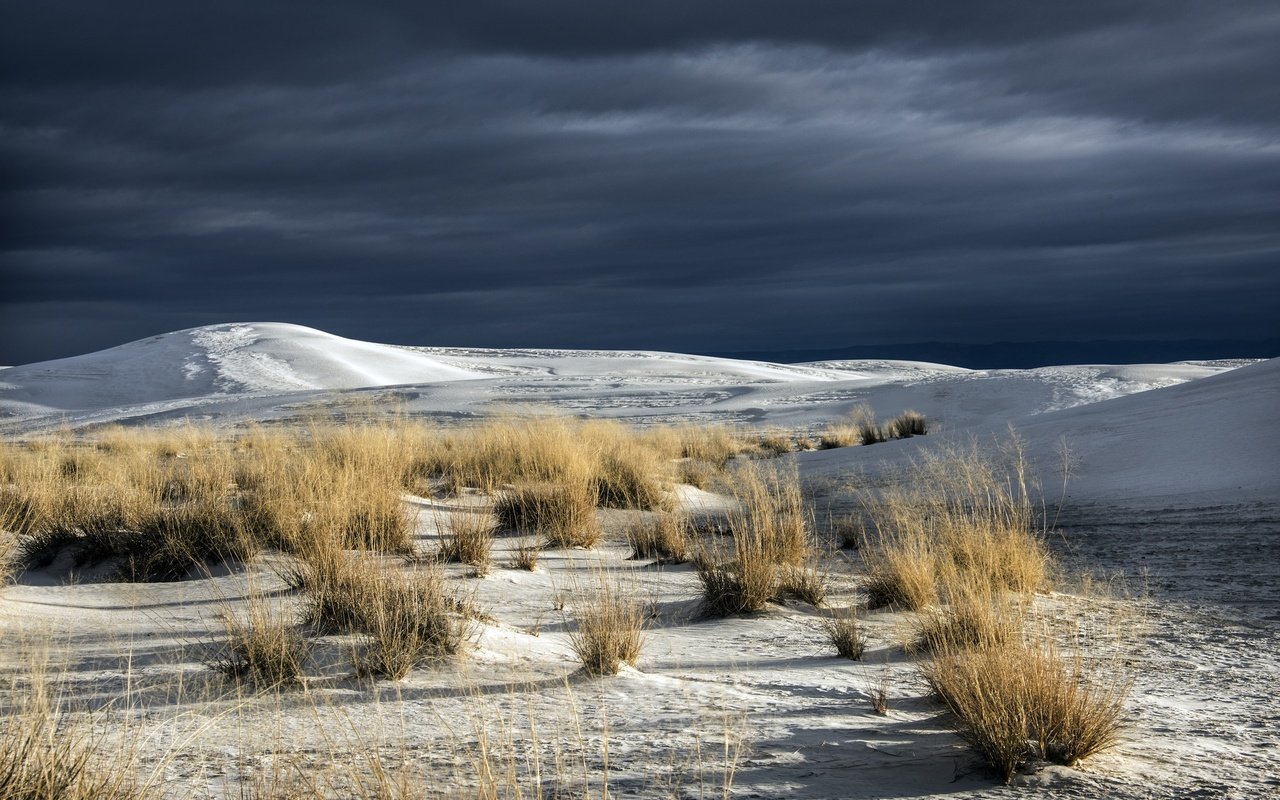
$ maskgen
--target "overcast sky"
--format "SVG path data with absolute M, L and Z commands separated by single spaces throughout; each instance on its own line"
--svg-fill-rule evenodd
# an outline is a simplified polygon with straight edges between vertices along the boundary
M 1262 338 L 1277 335 L 1280 295 L 1280 2 L 1077 0 L 1070 2 L 756 2 L 752 0 L 492 1 L 382 3 L 3 0 L 0 45 L 0 363 L 20 363 L 88 351 L 162 331 L 232 320 L 286 320 L 361 339 L 418 344 L 643 348 L 699 352 L 812 348 L 933 340 Z

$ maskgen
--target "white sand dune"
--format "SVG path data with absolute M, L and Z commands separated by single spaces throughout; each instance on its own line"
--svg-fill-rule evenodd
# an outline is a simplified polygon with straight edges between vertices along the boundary
M 0 391 L 0 428 L 12 432 L 49 427 L 196 417 L 206 420 L 280 419 L 295 415 L 301 406 L 322 409 L 343 392 L 366 402 L 390 401 L 413 413 L 455 416 L 488 414 L 517 407 L 538 407 L 648 422 L 689 421 L 772 424 L 796 428 L 813 427 L 865 402 L 884 415 L 912 407 L 929 415 L 937 424 L 953 430 L 1092 402 L 1216 374 L 1227 366 L 1186 364 L 1113 367 L 1057 367 L 1034 370 L 977 371 L 915 362 L 866 361 L 805 365 L 783 365 L 671 353 L 632 351 L 510 350 L 386 346 L 349 340 L 299 326 L 274 323 L 214 325 L 162 335 L 86 355 L 4 370 Z
M 1076 389 L 1078 396 L 1091 393 L 1102 399 L 1042 413 L 1002 414 L 986 423 L 951 430 L 946 435 L 900 441 L 874 447 L 835 450 L 799 455 L 809 474 L 833 476 L 897 467 L 944 441 L 956 443 L 975 435 L 987 439 L 1007 435 L 1006 426 L 1012 424 L 1045 474 L 1043 482 L 1052 487 L 1059 445 L 1065 443 L 1072 461 L 1071 498 L 1157 505 L 1198 503 L 1214 497 L 1218 501 L 1280 498 L 1280 426 L 1275 419 L 1280 403 L 1280 359 L 1275 359 L 1140 393 L 1121 393 L 1136 380 L 1154 383 L 1176 379 L 1177 365 L 1114 367 L 1054 368 L 1005 373 L 994 386 L 967 384 L 977 403 L 989 391 L 988 402 L 995 407 L 1013 409 L 1010 393 L 1021 384 L 1021 392 L 1039 394 L 1046 386 L 1075 383 L 1089 372 L 1089 386 Z M 928 402 L 918 405 L 933 412 Z
M 1052 502 L 1058 498 L 1058 444 L 1068 443 L 1074 474 L 1051 546 L 1071 568 L 1139 577 L 1150 594 L 1145 600 L 1041 596 L 1037 604 L 1072 616 L 1091 637 L 1105 617 L 1126 621 L 1091 645 L 1135 677 L 1120 746 L 1075 768 L 1048 768 L 1000 787 L 949 729 L 899 644 L 912 624 L 908 614 L 880 611 L 862 617 L 870 645 L 863 663 L 832 658 L 821 631 L 824 610 L 789 600 L 757 616 L 707 622 L 693 616 L 699 583 L 689 565 L 640 568 L 619 534 L 625 513 L 602 512 L 613 532 L 597 550 L 546 550 L 537 573 L 498 567 L 484 580 L 447 567 L 493 617 L 482 625 L 465 668 L 421 668 L 393 687 L 367 688 L 332 671 L 316 684 L 325 706 L 297 713 L 269 700 L 208 723 L 208 765 L 221 770 L 229 760 L 221 745 L 254 726 L 300 752 L 324 752 L 324 742 L 392 733 L 410 743 L 415 757 L 448 775 L 449 761 L 431 749 L 448 730 L 469 734 L 476 717 L 509 721 L 518 732 L 525 715 L 537 715 L 547 732 L 570 720 L 576 759 L 598 778 L 606 728 L 613 796 L 667 797 L 705 765 L 707 782 L 680 796 L 719 796 L 718 735 L 740 727 L 748 744 L 733 767 L 736 796 L 808 798 L 1051 798 L 1262 797 L 1280 792 L 1280 720 L 1273 689 L 1280 670 L 1280 415 L 1280 361 L 973 370 L 910 362 L 868 361 L 775 365 L 667 353 L 395 347 L 355 342 L 297 326 L 252 323 L 180 331 L 97 353 L 0 371 L 0 430 L 16 436 L 58 425 L 201 419 L 217 425 L 311 414 L 353 400 L 429 415 L 471 415 L 530 408 L 648 422 L 746 422 L 810 431 L 864 402 L 884 416 L 915 407 L 937 425 L 930 436 L 793 456 L 820 512 L 848 509 L 850 487 L 865 486 L 933 450 L 1019 432 Z M 125 651 L 144 680 L 206 676 L 191 647 L 222 636 L 221 611 L 238 604 L 251 585 L 290 596 L 267 564 L 249 572 L 169 584 L 66 583 L 53 573 L 30 575 L 0 596 L 0 639 L 18 630 L 49 629 L 74 638 L 77 659 L 69 684 L 92 696 L 129 692 L 132 679 L 116 662 Z M 558 611 L 595 566 L 624 570 L 658 614 L 637 667 L 604 681 L 578 676 L 567 642 L 573 610 Z M 475 498 L 411 499 L 421 549 L 436 548 L 450 516 Z M 830 557 L 833 606 L 852 603 L 861 574 L 856 553 Z M 203 765 L 166 779 L 166 797 L 188 794 Z M 892 695 L 887 717 L 872 713 L 867 699 L 881 681 Z M 236 795 L 210 772 L 206 797 Z M 501 565 L 516 541 L 503 536 L 498 545 Z
M 278 323 L 236 323 L 183 330 L 151 337 L 90 354 L 6 369 L 0 391 L 2 402 L 63 411 L 168 401 L 206 396 L 296 392 L 477 378 L 481 376 L 426 356 L 398 348 L 346 339 L 301 326 Z

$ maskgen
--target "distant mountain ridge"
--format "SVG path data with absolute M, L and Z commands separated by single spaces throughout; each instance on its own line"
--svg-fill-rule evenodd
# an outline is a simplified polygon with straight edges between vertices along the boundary
M 861 359 L 891 359 L 930 362 L 974 369 L 1020 369 L 1071 364 L 1130 364 L 1238 358 L 1271 358 L 1280 356 L 1280 337 L 1257 340 L 1208 340 L 1200 339 L 1149 341 L 1112 340 L 1003 342 L 974 344 L 932 341 L 910 343 L 769 351 L 759 350 L 709 353 L 718 357 L 794 364 L 799 363 Z

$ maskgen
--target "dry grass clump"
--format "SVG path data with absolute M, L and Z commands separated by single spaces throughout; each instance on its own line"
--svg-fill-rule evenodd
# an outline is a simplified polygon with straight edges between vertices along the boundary
M 750 450 L 753 446 L 740 433 L 724 426 L 710 425 L 685 425 L 650 435 L 668 437 L 674 440 L 671 456 L 703 462 L 712 466 L 719 470 L 723 470 L 733 458 Z
M 907 410 L 900 413 L 891 420 L 888 425 L 888 432 L 891 437 L 897 439 L 908 438 L 913 436 L 924 435 L 928 434 L 928 424 L 924 415 L 913 410 Z
M 485 508 L 452 513 L 449 520 L 449 534 L 440 551 L 440 557 L 446 561 L 453 561 L 472 566 L 477 577 L 485 575 L 488 571 L 497 523 L 492 513 Z
M 985 586 L 968 588 L 954 587 L 948 592 L 948 605 L 932 607 L 926 610 L 918 622 L 914 640 L 907 643 L 907 650 L 932 653 L 953 652 L 973 648 L 999 648 L 1019 639 L 1028 609 L 1015 598 L 994 594 Z
M 689 459 L 681 459 L 677 464 L 677 480 L 681 483 L 693 486 L 699 489 L 706 490 L 712 483 L 715 473 L 715 469 L 705 462 Z
M 864 403 L 856 406 L 842 419 L 831 423 L 818 434 L 818 449 L 830 449 L 847 447 L 868 443 L 864 435 L 878 431 L 874 417 L 874 413 L 870 406 Z
M 514 569 L 519 569 L 527 571 L 534 571 L 537 567 L 541 550 L 536 539 L 522 537 L 517 542 L 510 559 L 509 566 Z
M 760 453 L 766 457 L 777 457 L 792 452 L 798 448 L 790 436 L 780 431 L 767 431 L 758 435 L 756 439 L 756 445 Z
M 968 591 L 974 588 L 1030 594 L 1049 586 L 1050 559 L 1037 524 L 1025 476 L 1025 465 L 1016 451 L 1012 462 L 1002 468 L 995 459 L 977 451 L 976 445 L 965 451 L 954 451 L 922 461 L 902 483 L 866 501 L 866 512 L 876 528 L 864 555 L 870 572 L 866 589 L 871 607 L 894 604 L 916 611 L 937 603 L 954 585 Z
M 361 628 L 365 635 L 363 647 L 353 655 L 358 675 L 399 680 L 420 664 L 458 654 L 472 633 L 472 623 L 468 618 L 469 607 L 447 592 L 443 576 L 436 570 L 402 573 L 381 574 L 368 589 L 369 604 L 360 611 Z
M 788 471 L 766 471 L 752 465 L 740 469 L 734 476 L 734 494 L 737 505 L 730 516 L 729 525 L 734 541 L 734 559 L 726 562 L 709 549 L 699 553 L 695 566 L 703 589 L 703 604 L 706 614 L 716 616 L 758 611 L 782 595 L 784 574 L 801 577 L 790 586 L 812 597 L 819 593 L 813 585 L 805 585 L 805 566 L 812 560 L 813 548 L 797 473 L 793 468 Z
M 536 534 L 544 537 L 548 545 L 554 547 L 593 547 L 603 535 L 590 488 L 582 483 L 555 484 L 543 483 L 518 485 L 504 492 L 497 500 L 494 510 L 500 526 L 525 534 Z
M 314 538 L 334 539 L 354 548 L 407 552 L 414 524 L 399 497 L 403 457 L 397 442 L 402 436 L 396 427 L 383 426 L 348 430 L 315 428 L 302 432 L 252 430 L 234 439 L 193 428 L 154 431 L 117 428 L 95 438 L 49 437 L 34 447 L 0 445 L 0 479 L 8 482 L 0 494 L 0 512 L 17 535 L 24 567 L 42 567 L 66 552 L 75 566 L 114 564 L 116 577 L 125 580 L 175 580 L 215 562 L 250 559 L 264 546 L 299 552 Z
M 657 558 L 670 563 L 682 563 L 690 559 L 692 548 L 690 542 L 690 527 L 688 519 L 683 513 L 675 512 L 656 514 L 652 519 L 637 518 L 628 526 L 626 533 L 627 539 L 632 549 L 632 557 L 639 559 Z
M 827 596 L 827 576 L 820 568 L 815 558 L 798 565 L 793 564 L 783 565 L 779 570 L 778 593 L 783 596 L 792 597 L 815 606 L 821 606 Z
M 926 681 L 952 712 L 957 733 L 1008 782 L 1020 767 L 1036 758 L 1071 765 L 1116 743 L 1121 727 L 1121 717 L 1130 682 L 1121 677 L 1100 675 L 1077 655 L 1069 656 L 1050 643 L 1020 642 L 1010 645 L 942 652 L 921 667 Z
M 102 734 L 95 732 L 92 720 L 75 721 L 67 709 L 52 696 L 46 664 L 40 663 L 28 672 L 26 682 L 15 682 L 0 714 L 0 798 L 7 800 L 143 800 L 155 794 L 133 779 L 132 754 L 126 747 L 111 747 Z
M 912 410 L 902 411 L 885 425 L 878 424 L 872 410 L 867 404 L 859 404 L 844 419 L 830 424 L 819 436 L 819 449 L 828 449 L 881 443 L 891 439 L 899 439 L 928 434 L 928 424 L 924 415 Z
M 507 484 L 584 483 L 590 488 L 595 503 L 610 507 L 655 509 L 668 506 L 667 488 L 673 478 L 670 457 L 665 450 L 672 443 L 609 421 L 582 421 L 558 418 L 538 417 L 534 418 L 490 420 L 473 427 L 421 437 L 420 450 L 414 454 L 403 476 L 407 486 L 423 478 L 437 479 L 454 488 L 471 487 L 490 493 Z
M 246 618 L 241 618 L 228 611 L 223 618 L 227 637 L 209 663 L 213 669 L 231 679 L 248 681 L 260 688 L 282 688 L 299 685 L 303 680 L 305 664 L 310 651 L 310 643 L 293 622 L 284 620 L 274 613 L 265 599 L 259 595 L 251 595 L 248 601 L 248 612 Z
M 646 616 L 644 605 L 634 598 L 618 581 L 609 579 L 602 575 L 595 590 L 587 593 L 575 609 L 576 626 L 570 633 L 570 646 L 588 674 L 599 676 L 617 674 L 622 663 L 635 665 L 643 645 Z
M 860 660 L 866 648 L 866 639 L 859 624 L 854 606 L 851 606 L 841 613 L 834 613 L 823 621 L 823 628 L 830 642 L 839 656 L 852 660 Z

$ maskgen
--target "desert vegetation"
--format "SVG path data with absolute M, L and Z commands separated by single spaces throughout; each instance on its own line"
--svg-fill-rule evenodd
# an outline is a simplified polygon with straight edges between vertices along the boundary
M 924 415 L 913 410 L 903 411 L 886 423 L 877 422 L 874 411 L 868 405 L 860 404 L 852 409 L 843 419 L 831 423 L 819 434 L 818 445 L 820 450 L 881 443 L 893 439 L 901 439 L 928 433 L 929 427 Z
M 775 458 L 804 445 L 801 435 L 694 426 L 633 428 L 614 422 L 506 418 L 443 430 L 398 419 L 215 432 L 198 428 L 108 429 L 87 435 L 55 435 L 0 446 L 0 578 L 38 570 L 79 580 L 137 583 L 208 580 L 225 573 L 274 577 L 276 590 L 250 585 L 242 596 L 225 601 L 198 658 L 215 680 L 208 703 L 233 690 L 242 702 L 312 702 L 312 694 L 418 682 L 470 670 L 468 655 L 486 635 L 506 642 L 517 635 L 475 597 L 547 586 L 540 560 L 575 578 L 554 589 L 561 650 L 591 679 L 623 681 L 659 625 L 717 625 L 722 617 L 764 618 L 798 608 L 818 639 L 844 659 L 865 660 L 891 646 L 903 650 L 947 712 L 956 733 L 1005 780 L 1035 761 L 1073 764 L 1117 741 L 1127 688 L 1120 672 L 1107 673 L 1036 610 L 1038 593 L 1052 587 L 1057 571 L 1045 542 L 1045 523 L 1017 448 L 958 448 L 927 458 L 889 484 L 856 490 L 857 507 L 818 519 L 792 460 Z M 58 736 L 34 723 L 34 705 L 14 699 L 5 707 L 6 743 L 0 747 L 0 785 L 60 786 L 65 796 L 138 796 L 133 778 L 98 773 L 104 739 Z M 867 411 L 829 441 L 863 443 L 924 434 L 928 424 L 910 411 L 880 426 Z M 529 764 L 494 764 L 488 754 L 450 756 L 475 767 L 467 784 L 528 793 Z M 380 754 L 370 752 L 367 763 L 316 796 L 339 796 L 368 780 L 399 797 Z M 643 596 L 675 584 L 701 612 L 685 620 Z M 892 643 L 868 619 L 885 606 L 906 615 L 909 629 Z M 696 518 L 680 497 L 686 481 L 714 493 L 722 504 Z M 306 774 L 287 769 L 266 780 L 263 797 Z M 84 731 L 53 707 L 44 709 L 56 729 Z M 869 694 L 880 713 L 887 713 L 887 689 Z M 541 618 L 519 626 L 540 639 Z M 608 770 L 607 731 L 603 758 L 591 768 Z M 23 797 L 64 796 L 33 789 Z M 502 661 L 489 650 L 483 669 Z M 508 727 L 506 749 L 520 751 Z M 824 611 L 835 595 L 841 611 Z

